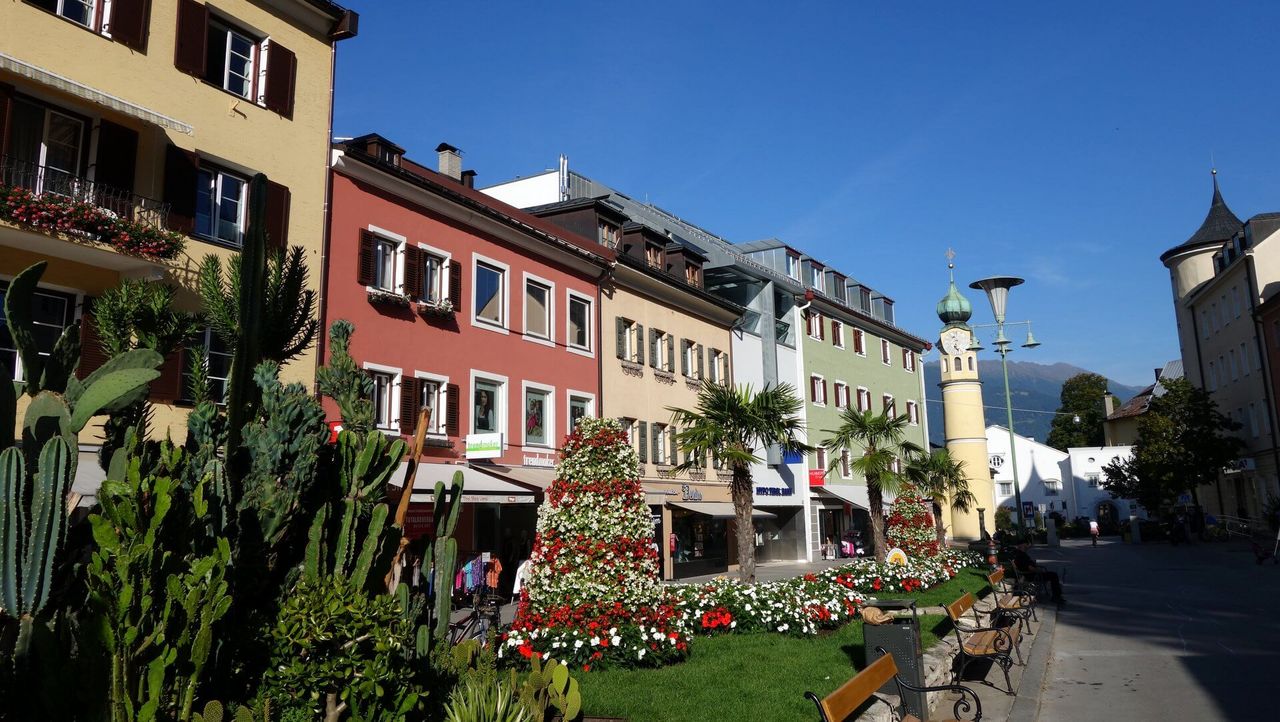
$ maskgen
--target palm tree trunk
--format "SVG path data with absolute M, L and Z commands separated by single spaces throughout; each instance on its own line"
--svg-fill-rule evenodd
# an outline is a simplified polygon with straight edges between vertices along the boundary
M 935 500 L 932 503 L 933 512 L 935 519 L 935 523 L 938 546 L 940 551 L 945 547 L 945 527 L 942 515 L 943 509 L 942 504 Z
M 736 517 L 736 533 L 740 580 L 754 583 L 756 566 L 754 545 L 752 479 L 749 467 L 744 464 L 735 464 L 733 468 L 733 480 L 731 486 L 731 491 Z
M 879 561 L 884 561 L 887 551 L 887 543 L 885 532 L 883 498 L 878 482 L 868 481 L 867 488 L 868 494 L 870 522 L 872 538 L 875 549 L 875 558 Z

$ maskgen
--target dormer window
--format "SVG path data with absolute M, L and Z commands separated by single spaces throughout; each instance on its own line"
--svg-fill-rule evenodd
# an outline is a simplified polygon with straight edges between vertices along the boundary
M 648 265 L 653 268 L 662 269 L 663 265 L 663 249 L 659 246 L 652 244 L 646 244 L 645 249 L 645 258 Z
M 815 265 L 810 267 L 811 273 L 809 286 L 822 291 L 821 281 L 822 275 L 822 269 Z
M 701 287 L 701 269 L 699 265 L 691 263 L 687 263 L 685 267 L 685 279 L 688 284 L 697 287 Z
M 866 288 L 860 288 L 860 307 L 864 312 L 871 313 L 871 291 Z
M 620 230 L 617 226 L 601 221 L 598 226 L 599 230 L 599 234 L 598 239 L 600 244 L 608 248 L 613 249 L 618 248 L 620 241 Z
M 786 272 L 788 276 L 796 280 L 800 280 L 800 256 L 789 253 L 786 256 Z

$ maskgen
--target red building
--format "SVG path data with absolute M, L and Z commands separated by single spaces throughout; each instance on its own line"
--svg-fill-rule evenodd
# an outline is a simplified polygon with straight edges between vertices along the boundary
M 375 379 L 375 423 L 387 433 L 411 437 L 421 408 L 431 409 L 427 440 L 415 487 L 415 501 L 427 501 L 426 492 L 461 469 L 465 477 L 464 508 L 458 531 L 461 564 L 485 551 L 497 556 L 510 571 L 529 554 L 540 493 L 551 483 L 558 445 L 579 416 L 596 414 L 599 391 L 600 281 L 611 271 L 615 256 L 610 249 L 473 190 L 470 171 L 462 172 L 458 150 L 442 143 L 438 150 L 441 171 L 432 171 L 405 158 L 403 149 L 375 134 L 335 144 L 322 313 L 325 326 L 340 318 L 355 324 L 351 357 Z M 337 408 L 327 401 L 330 419 L 338 419 Z M 326 337 L 322 359 L 330 360 Z

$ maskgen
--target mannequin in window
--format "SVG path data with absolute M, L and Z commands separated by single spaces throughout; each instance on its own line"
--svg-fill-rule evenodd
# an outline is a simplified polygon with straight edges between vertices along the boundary
M 476 430 L 490 431 L 494 430 L 493 411 L 490 392 L 486 390 L 479 390 L 476 394 L 475 417 L 475 426 Z

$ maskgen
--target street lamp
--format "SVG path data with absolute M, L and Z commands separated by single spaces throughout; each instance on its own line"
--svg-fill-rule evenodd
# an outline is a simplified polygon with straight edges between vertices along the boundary
M 970 288 L 984 291 L 991 305 L 996 322 L 997 336 L 993 344 L 1001 359 L 1004 382 L 1007 419 L 1010 441 L 1010 460 L 1012 468 L 1014 493 L 1016 506 L 1015 514 L 1020 532 L 1026 533 L 1026 524 L 1021 501 L 1020 483 L 1016 461 L 1016 440 L 1012 412 L 1012 406 L 1007 365 L 1007 356 L 1011 349 L 1012 343 L 1005 335 L 1006 326 L 1027 325 L 1027 337 L 1022 346 L 1028 349 L 1037 348 L 1041 343 L 1034 338 L 1029 321 L 1006 322 L 1007 301 L 1010 289 L 1023 283 L 1024 279 L 1007 276 L 997 276 L 976 281 L 970 284 Z M 970 350 L 977 351 L 982 349 L 975 332 L 973 345 Z M 982 326 L 974 325 L 975 329 Z

